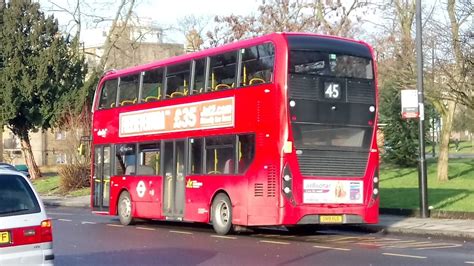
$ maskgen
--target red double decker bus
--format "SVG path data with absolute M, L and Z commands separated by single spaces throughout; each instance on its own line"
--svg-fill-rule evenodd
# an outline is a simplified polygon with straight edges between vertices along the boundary
M 92 139 L 93 156 L 91 201 L 93 212 L 119 216 L 121 223 L 128 226 L 136 218 L 212 223 L 217 234 L 228 234 L 233 225 L 248 226 L 329 224 L 374 223 L 378 221 L 378 178 L 379 155 L 376 141 L 377 97 L 376 67 L 372 48 L 366 43 L 338 37 L 301 33 L 276 33 L 135 67 L 106 73 L 100 80 L 94 101 Z

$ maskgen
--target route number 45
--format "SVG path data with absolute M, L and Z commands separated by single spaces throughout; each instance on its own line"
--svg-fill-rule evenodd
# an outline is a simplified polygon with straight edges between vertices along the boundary
M 330 82 L 326 82 L 325 85 L 324 97 L 330 99 L 340 99 L 341 95 L 341 89 L 339 84 Z

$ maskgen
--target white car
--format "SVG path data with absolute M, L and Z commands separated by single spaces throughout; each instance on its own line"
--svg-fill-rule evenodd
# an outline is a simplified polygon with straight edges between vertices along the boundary
M 39 196 L 28 179 L 24 174 L 15 171 L 0 169 L 0 265 L 52 265 L 54 258 L 53 248 L 52 225 L 51 220 L 47 218 L 44 206 Z

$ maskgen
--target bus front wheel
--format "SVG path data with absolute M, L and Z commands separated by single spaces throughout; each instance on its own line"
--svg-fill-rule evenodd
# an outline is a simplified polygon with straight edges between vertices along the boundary
M 222 235 L 226 235 L 231 231 L 232 227 L 232 207 L 231 202 L 229 198 L 226 194 L 220 193 L 215 198 L 213 201 L 211 215 L 212 213 L 212 224 L 214 229 L 217 234 Z
M 118 214 L 120 221 L 122 225 L 129 225 L 133 223 L 132 209 L 132 205 L 131 198 L 129 192 L 125 191 L 123 191 L 120 195 L 118 203 Z

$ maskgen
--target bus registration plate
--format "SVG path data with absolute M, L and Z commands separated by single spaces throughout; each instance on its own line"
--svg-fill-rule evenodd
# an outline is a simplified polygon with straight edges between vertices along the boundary
M 343 218 L 342 215 L 322 215 L 318 217 L 320 218 L 319 219 L 320 223 L 341 223 L 343 222 Z
M 0 231 L 0 245 L 5 244 L 9 244 L 11 242 L 10 237 L 10 232 L 6 231 Z

